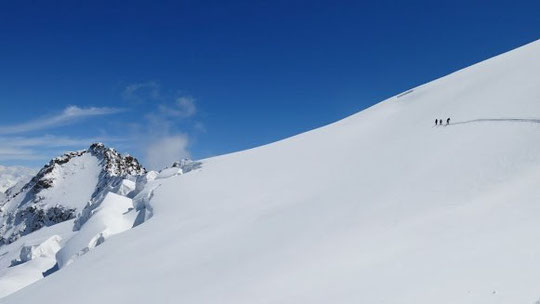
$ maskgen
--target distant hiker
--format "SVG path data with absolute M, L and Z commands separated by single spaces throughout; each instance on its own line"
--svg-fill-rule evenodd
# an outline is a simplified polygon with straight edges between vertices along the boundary
M 435 120 L 435 124 L 437 127 L 438 123 L 438 119 Z
M 450 118 L 447 118 L 446 124 L 449 125 L 450 123 Z

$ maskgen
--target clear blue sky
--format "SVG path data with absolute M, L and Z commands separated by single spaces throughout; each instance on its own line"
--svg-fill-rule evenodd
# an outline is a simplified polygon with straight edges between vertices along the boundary
M 540 1 L 400 1 L 124 1 L 3 1 L 0 5 L 0 164 L 40 167 L 51 157 L 63 151 L 84 148 L 92 141 L 99 140 L 139 157 L 151 168 L 188 153 L 194 158 L 202 158 L 248 148 L 271 142 L 336 121 L 393 95 L 451 72 L 540 38 Z

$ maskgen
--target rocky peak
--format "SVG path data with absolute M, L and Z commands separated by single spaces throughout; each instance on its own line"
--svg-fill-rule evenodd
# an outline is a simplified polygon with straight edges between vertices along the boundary
M 93 143 L 87 151 L 99 159 L 103 161 L 104 168 L 110 176 L 140 175 L 146 174 L 146 169 L 140 165 L 137 159 L 129 155 L 130 154 L 123 155 L 119 153 L 114 149 L 106 147 L 103 143 Z
M 21 192 L 32 189 L 33 193 L 37 193 L 44 189 L 50 188 L 54 183 L 54 175 L 52 173 L 57 167 L 67 163 L 73 158 L 81 156 L 86 153 L 90 153 L 99 159 L 103 168 L 103 175 L 110 176 L 142 175 L 146 173 L 146 169 L 140 165 L 137 159 L 129 155 L 123 155 L 117 152 L 115 149 L 106 147 L 103 143 L 93 143 L 88 149 L 78 151 L 68 152 L 61 156 L 54 158 L 39 171 L 34 178 L 19 191 L 12 196 L 14 196 Z

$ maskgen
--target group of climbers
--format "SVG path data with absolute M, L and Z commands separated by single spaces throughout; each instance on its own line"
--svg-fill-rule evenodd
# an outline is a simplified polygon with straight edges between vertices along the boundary
M 443 125 L 443 120 L 441 119 L 436 119 L 435 122 L 436 127 L 438 125 Z M 449 125 L 450 123 L 450 118 L 447 118 L 446 123 L 446 125 Z

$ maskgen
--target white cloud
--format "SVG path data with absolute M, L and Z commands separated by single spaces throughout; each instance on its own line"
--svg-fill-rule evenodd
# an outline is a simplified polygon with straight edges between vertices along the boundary
M 145 146 L 144 155 L 144 163 L 148 168 L 158 170 L 169 166 L 175 161 L 185 158 L 189 158 L 190 154 L 188 149 L 190 141 L 188 135 L 180 131 L 175 123 L 179 121 L 172 118 L 179 118 L 183 119 L 191 117 L 195 115 L 197 111 L 194 98 L 187 96 L 175 98 L 174 103 L 167 105 L 160 105 L 157 111 L 146 115 L 147 122 L 144 127 L 144 132 L 138 132 L 139 139 L 146 137 L 146 140 L 142 140 Z
M 149 100 L 156 100 L 160 98 L 160 86 L 157 82 L 151 81 L 149 82 L 132 84 L 127 86 L 122 93 L 122 97 L 126 100 L 134 102 L 141 103 L 145 102 Z
M 123 111 L 122 109 L 105 107 L 94 107 L 82 108 L 75 106 L 69 106 L 60 113 L 56 115 L 26 122 L 20 124 L 4 126 L 0 126 L 0 134 L 15 134 L 22 133 L 49 128 L 69 124 L 88 117 L 114 114 Z
M 10 160 L 38 160 L 46 158 L 42 155 L 39 155 L 34 151 L 30 149 L 26 149 L 13 147 L 4 147 L 0 146 L 0 159 L 1 161 Z
M 160 105 L 159 108 L 162 113 L 166 115 L 178 117 L 183 118 L 187 118 L 192 116 L 196 114 L 197 110 L 195 103 L 195 99 L 189 96 L 183 96 L 176 99 L 174 104 L 171 106 Z
M 41 118 L 18 124 L 5 126 L 0 126 L 0 146 L 0 160 L 22 161 L 33 160 L 46 160 L 52 156 L 58 154 L 58 148 L 74 148 L 78 149 L 86 147 L 96 141 L 103 141 L 103 138 L 73 138 L 62 136 L 45 135 L 28 137 L 14 134 L 22 134 L 74 123 L 89 117 L 114 114 L 122 111 L 122 109 L 103 107 L 91 107 L 83 108 L 75 106 L 68 106 L 61 112 L 53 116 Z
M 83 138 L 74 138 L 61 136 L 46 135 L 42 136 L 30 137 L 16 136 L 0 137 L 0 160 L 9 160 L 14 161 L 18 160 L 22 161 L 27 160 L 47 160 L 64 152 L 64 149 L 80 149 L 87 148 L 92 142 L 105 142 L 120 143 L 127 140 L 127 138 L 101 137 Z
M 195 131 L 202 133 L 206 133 L 207 131 L 205 124 L 204 124 L 201 122 L 195 122 L 194 126 L 193 127 Z
M 135 154 L 140 153 L 143 157 L 143 164 L 150 169 L 161 169 L 170 166 L 173 162 L 190 156 L 189 147 L 191 134 L 185 133 L 189 130 L 200 133 L 205 132 L 204 124 L 190 119 L 196 117 L 198 110 L 196 99 L 179 91 L 168 90 L 155 81 L 137 83 L 127 86 L 122 93 L 123 99 L 136 103 L 156 102 L 157 109 L 145 112 L 144 121 L 135 121 L 128 126 L 130 137 L 134 139 L 124 147 Z
M 189 140 L 187 136 L 183 134 L 168 136 L 162 137 L 152 142 L 147 146 L 146 153 L 146 165 L 152 169 L 161 169 L 171 165 L 175 161 L 179 160 L 183 158 L 188 158 L 189 156 L 188 148 Z
M 62 136 L 44 135 L 45 136 L 29 137 L 22 137 L 18 136 L 14 137 L 0 137 L 0 148 L 8 146 L 11 147 L 34 147 L 38 148 L 57 147 L 70 147 L 85 146 L 90 144 L 94 142 L 118 142 L 128 140 L 124 138 L 104 137 L 80 138 L 74 138 Z
M 196 112 L 195 100 L 191 97 L 181 97 L 177 99 L 176 103 L 178 107 L 179 115 L 183 116 L 184 117 L 188 117 L 193 116 Z

